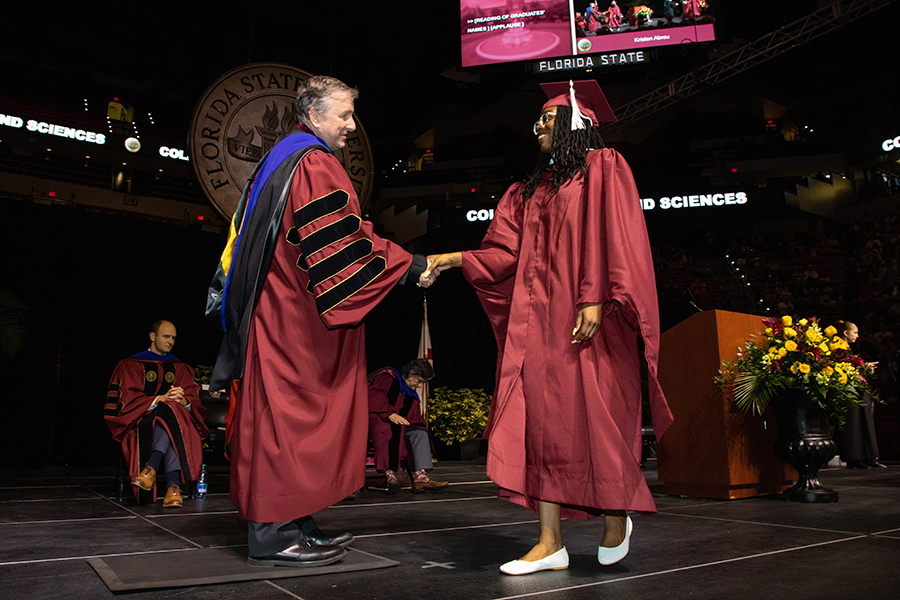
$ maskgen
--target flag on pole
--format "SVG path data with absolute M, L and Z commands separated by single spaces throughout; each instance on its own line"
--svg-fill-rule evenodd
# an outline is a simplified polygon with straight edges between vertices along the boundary
M 417 358 L 426 358 L 433 367 L 432 346 L 428 324 L 427 313 L 427 297 L 423 297 L 423 317 Z M 429 390 L 429 384 L 426 382 L 419 386 L 416 390 L 419 396 L 422 413 L 425 416 L 427 424 L 427 398 Z

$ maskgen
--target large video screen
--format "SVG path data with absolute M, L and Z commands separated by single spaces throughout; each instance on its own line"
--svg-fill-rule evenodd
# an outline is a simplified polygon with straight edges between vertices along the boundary
M 712 0 L 600 0 L 596 2 L 581 0 L 460 0 L 462 66 L 467 67 L 500 63 L 623 51 L 634 51 L 654 47 L 695 42 L 706 42 L 715 40 Z

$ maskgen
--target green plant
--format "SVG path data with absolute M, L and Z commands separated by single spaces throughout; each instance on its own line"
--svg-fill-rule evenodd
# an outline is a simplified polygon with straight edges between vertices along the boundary
M 633 14 L 636 16 L 642 14 L 646 15 L 649 18 L 652 14 L 653 10 L 649 7 L 644 5 L 641 5 L 633 7 Z
M 839 428 L 843 425 L 846 409 L 849 404 L 862 405 L 861 392 L 866 391 L 876 400 L 877 395 L 868 382 L 873 372 L 861 358 L 850 353 L 849 345 L 833 326 L 822 329 L 815 317 L 794 320 L 792 316 L 784 316 L 780 319 L 770 318 L 761 319 L 766 328 L 764 335 L 751 338 L 739 352 L 735 361 L 724 361 L 715 382 L 720 388 L 732 390 L 737 407 L 742 411 L 760 415 L 782 389 L 801 389 L 827 412 L 833 423 Z
M 491 396 L 482 389 L 474 389 L 464 388 L 455 390 L 444 387 L 434 389 L 428 399 L 428 419 L 429 429 L 437 440 L 449 445 L 479 436 L 483 433 L 488 417 L 491 400 Z
M 195 374 L 195 382 L 199 385 L 209 384 L 213 370 L 213 366 L 203 365 L 197 365 L 194 370 Z
M 9 356 L 13 356 L 21 349 L 26 337 L 32 310 L 11 293 L 4 291 L 0 291 L 0 352 Z

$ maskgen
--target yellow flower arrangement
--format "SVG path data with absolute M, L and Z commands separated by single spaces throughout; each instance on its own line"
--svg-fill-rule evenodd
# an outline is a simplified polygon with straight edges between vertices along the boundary
M 724 361 L 715 382 L 721 387 L 732 389 L 738 409 L 760 415 L 782 389 L 802 389 L 828 413 L 835 425 L 842 426 L 847 404 L 862 404 L 861 392 L 866 391 L 877 400 L 877 396 L 869 383 L 873 373 L 861 358 L 850 353 L 849 345 L 832 325 L 822 329 L 816 317 L 796 319 L 789 315 L 779 318 L 763 318 L 764 332 L 761 339 L 756 336 L 746 342 L 735 361 Z

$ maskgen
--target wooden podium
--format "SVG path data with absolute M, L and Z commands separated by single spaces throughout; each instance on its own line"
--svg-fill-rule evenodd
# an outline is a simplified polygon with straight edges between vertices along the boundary
M 796 471 L 776 458 L 772 449 L 778 426 L 769 410 L 761 417 L 742 413 L 736 407 L 730 393 L 724 393 L 713 382 L 723 360 L 733 360 L 752 334 L 764 331 L 760 316 L 714 310 L 694 314 L 660 336 L 659 380 L 667 398 L 675 420 L 658 444 L 658 474 L 667 494 L 697 497 L 732 499 L 780 492 L 790 486 L 797 475 Z

